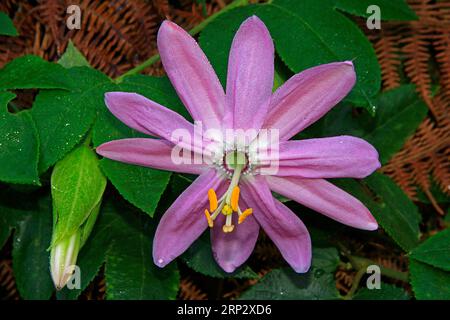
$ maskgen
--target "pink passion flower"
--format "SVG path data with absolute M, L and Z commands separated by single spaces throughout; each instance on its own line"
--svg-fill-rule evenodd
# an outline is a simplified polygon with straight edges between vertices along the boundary
M 163 66 L 178 95 L 196 123 L 201 123 L 203 130 L 255 130 L 258 137 L 263 130 L 277 130 L 279 139 L 277 156 L 273 157 L 253 152 L 253 141 L 247 141 L 238 148 L 222 139 L 203 138 L 196 142 L 183 144 L 184 152 L 202 153 L 203 162 L 185 162 L 173 161 L 173 149 L 180 141 L 173 137 L 174 132 L 181 129 L 195 137 L 196 126 L 172 110 L 135 93 L 111 92 L 105 95 L 106 105 L 115 116 L 131 128 L 158 138 L 138 138 L 110 141 L 98 147 L 97 152 L 104 157 L 127 163 L 159 169 L 199 175 L 197 179 L 185 190 L 164 214 L 158 226 L 153 243 L 153 258 L 156 265 L 163 267 L 183 253 L 209 226 L 213 253 L 216 261 L 227 272 L 232 272 L 246 261 L 253 250 L 261 227 L 279 249 L 283 257 L 297 273 L 307 272 L 311 262 L 311 239 L 305 226 L 296 214 L 273 196 L 273 191 L 346 225 L 365 230 L 375 230 L 378 226 L 370 212 L 359 200 L 325 180 L 327 178 L 364 178 L 380 167 L 377 150 L 364 140 L 349 136 L 289 141 L 293 136 L 319 119 L 348 94 L 357 78 L 351 61 L 330 63 L 311 68 L 293 76 L 272 94 L 274 75 L 274 46 L 267 28 L 259 18 L 252 16 L 242 24 L 234 37 L 229 57 L 226 94 L 205 55 L 192 37 L 176 24 L 166 21 L 161 25 L 157 40 Z M 276 169 L 273 174 L 263 174 L 263 169 L 276 161 Z M 215 143 L 215 155 L 205 152 L 204 146 Z

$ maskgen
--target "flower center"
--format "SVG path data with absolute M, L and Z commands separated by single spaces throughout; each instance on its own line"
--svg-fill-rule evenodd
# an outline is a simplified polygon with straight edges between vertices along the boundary
M 238 224 L 241 224 L 252 212 L 251 208 L 242 211 L 239 206 L 240 189 L 238 185 L 244 167 L 248 165 L 247 159 L 244 153 L 233 151 L 225 155 L 225 168 L 229 167 L 231 171 L 231 182 L 226 192 L 222 195 L 220 199 L 217 199 L 217 195 L 213 189 L 208 189 L 208 196 L 210 208 L 205 210 L 205 214 L 209 227 L 212 228 L 214 224 L 214 221 L 220 213 L 226 216 L 226 221 L 222 228 L 224 233 L 228 233 L 234 231 L 234 226 L 232 223 L 232 213 L 238 213 Z
M 250 171 L 251 167 L 248 155 L 244 152 L 233 150 L 225 153 L 223 157 L 223 169 L 225 170 L 225 174 L 231 179 L 237 168 L 240 168 L 240 174 L 246 174 Z

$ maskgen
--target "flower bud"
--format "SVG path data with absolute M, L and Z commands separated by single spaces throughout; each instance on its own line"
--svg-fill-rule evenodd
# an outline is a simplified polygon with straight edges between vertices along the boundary
M 77 257 L 80 249 L 81 238 L 79 230 L 72 235 L 72 236 L 64 238 L 54 243 L 51 249 L 50 267 L 51 271 L 51 275 L 55 286 L 57 290 L 61 290 L 69 281 L 75 269 L 74 268 L 76 264 Z

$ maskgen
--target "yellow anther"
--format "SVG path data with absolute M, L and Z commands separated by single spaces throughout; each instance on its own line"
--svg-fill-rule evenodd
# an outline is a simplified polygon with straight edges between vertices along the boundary
M 222 213 L 225 215 L 229 215 L 233 213 L 233 210 L 230 205 L 226 204 L 225 204 L 222 210 Z
M 212 219 L 210 214 L 206 208 L 205 210 L 205 214 L 208 224 L 208 225 L 211 229 L 213 226 L 213 219 Z
M 240 192 L 240 190 L 238 186 L 235 186 L 232 191 L 231 200 L 231 207 L 235 213 L 236 212 L 238 211 L 238 204 Z
M 229 233 L 233 231 L 234 229 L 234 225 L 223 225 L 223 232 L 225 233 Z
M 252 214 L 252 208 L 249 208 L 247 209 L 240 215 L 238 220 L 238 224 L 241 224 L 248 216 Z
M 218 203 L 217 196 L 214 190 L 213 189 L 209 189 L 208 192 L 208 196 L 210 207 L 210 212 L 214 212 L 217 208 L 218 207 Z

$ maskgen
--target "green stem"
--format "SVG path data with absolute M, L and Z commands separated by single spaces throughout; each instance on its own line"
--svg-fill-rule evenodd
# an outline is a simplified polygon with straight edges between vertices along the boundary
M 204 20 L 199 24 L 190 30 L 189 34 L 193 36 L 197 35 L 200 32 L 210 23 L 216 19 L 217 17 L 230 10 L 242 6 L 247 5 L 249 0 L 235 0 L 226 6 L 220 11 L 215 13 Z M 126 77 L 132 75 L 138 74 L 148 67 L 152 65 L 160 59 L 160 55 L 156 54 L 145 61 L 139 65 L 131 69 L 115 79 L 116 82 L 119 83 Z
M 379 266 L 380 268 L 381 274 L 388 277 L 393 279 L 398 280 L 405 282 L 408 282 L 409 278 L 409 276 L 407 272 L 403 272 L 381 266 Z M 366 269 L 368 265 L 378 265 L 377 263 L 369 259 L 361 257 L 352 256 L 348 256 L 349 259 L 351 263 L 355 269 L 359 269 L 363 268 Z

